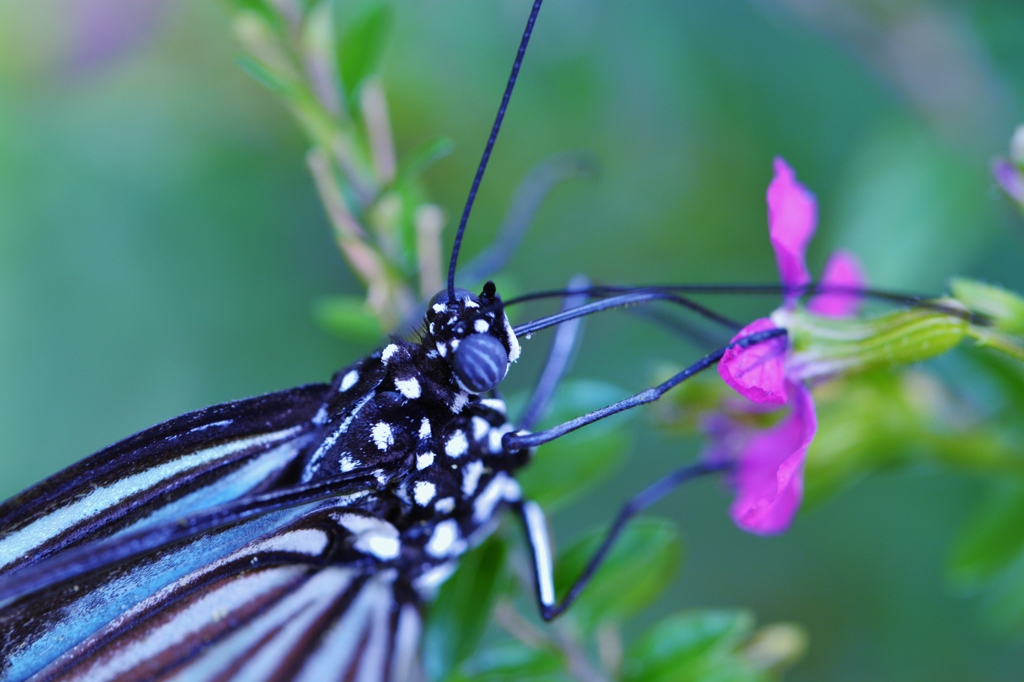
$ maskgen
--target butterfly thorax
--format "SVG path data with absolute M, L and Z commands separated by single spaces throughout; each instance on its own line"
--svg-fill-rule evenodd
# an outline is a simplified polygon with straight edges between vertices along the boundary
M 465 371 L 467 353 L 458 351 L 466 343 L 486 348 L 496 340 L 504 351 L 499 368 L 485 366 L 479 371 L 504 374 L 509 363 L 517 357 L 520 350 L 496 295 L 486 289 L 480 298 L 461 291 L 455 302 L 432 300 L 418 341 L 393 340 L 389 345 L 336 374 L 329 397 L 314 420 L 320 423 L 320 435 L 304 461 L 302 482 L 312 483 L 342 476 L 364 477 L 367 492 L 351 503 L 354 513 L 337 519 L 352 533 L 348 543 L 374 559 L 392 564 L 413 563 L 418 573 L 451 560 L 488 533 L 496 510 L 502 503 L 519 499 L 519 488 L 511 474 L 528 461 L 528 453 L 508 453 L 502 446 L 502 436 L 514 429 L 507 421 L 504 401 L 483 396 L 471 389 L 478 384 L 473 365 Z

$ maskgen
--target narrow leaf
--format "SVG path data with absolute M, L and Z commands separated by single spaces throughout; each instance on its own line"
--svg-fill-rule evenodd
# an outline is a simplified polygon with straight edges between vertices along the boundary
M 335 32 L 341 37 L 336 47 L 338 69 L 347 101 L 351 106 L 356 100 L 355 95 L 364 79 L 375 73 L 379 66 L 393 22 L 393 10 L 389 4 L 373 4 L 358 15 L 345 27 L 336 25 Z
M 395 184 L 403 184 L 414 179 L 433 163 L 451 154 L 454 144 L 450 138 L 441 137 L 429 140 L 417 146 L 400 162 L 396 177 Z
M 475 650 L 484 631 L 495 598 L 503 586 L 503 569 L 507 552 L 505 543 L 495 535 L 461 558 L 458 571 L 442 586 L 437 598 L 430 607 L 423 639 L 423 663 L 429 679 L 435 681 L 445 680 L 459 664 Z

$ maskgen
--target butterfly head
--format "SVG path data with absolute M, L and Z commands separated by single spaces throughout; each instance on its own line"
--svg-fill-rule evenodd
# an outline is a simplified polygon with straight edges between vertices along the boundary
M 502 381 L 510 364 L 518 359 L 520 352 L 519 344 L 501 305 L 501 301 L 492 282 L 486 282 L 479 297 L 464 289 L 455 289 L 455 298 L 451 299 L 447 290 L 441 291 L 430 300 L 426 314 L 427 332 L 425 340 L 450 367 L 456 382 L 462 390 L 477 394 L 492 390 Z

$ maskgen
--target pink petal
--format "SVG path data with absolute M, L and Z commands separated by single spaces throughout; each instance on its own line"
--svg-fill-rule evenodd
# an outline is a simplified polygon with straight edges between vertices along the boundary
M 758 403 L 784 404 L 786 400 L 784 373 L 784 364 L 788 343 L 786 337 L 777 337 L 743 348 L 735 346 L 727 350 L 718 364 L 718 371 L 723 380 L 731 387 L 746 398 Z M 775 324 L 769 318 L 760 318 L 743 328 L 732 340 L 733 342 L 755 333 L 775 329 Z
M 767 191 L 769 234 L 777 262 L 781 280 L 784 285 L 799 286 L 810 282 L 811 278 L 805 262 L 805 251 L 817 225 L 817 208 L 815 196 L 796 180 L 796 173 L 780 156 L 774 160 L 774 177 Z M 786 302 L 792 301 L 797 296 L 789 295 Z
M 828 259 L 821 280 L 821 285 L 850 289 L 863 289 L 866 285 L 866 277 L 859 261 L 855 255 L 847 251 L 835 251 Z M 862 302 L 862 295 L 847 293 L 824 293 L 812 297 L 807 308 L 812 312 L 820 315 L 834 317 L 848 317 L 856 314 Z
M 992 172 L 996 180 L 1002 188 L 1012 199 L 1024 206 L 1024 173 L 1012 164 L 1004 159 L 997 159 L 993 164 Z
M 789 415 L 778 425 L 757 435 L 748 442 L 738 462 L 735 478 L 737 496 L 729 511 L 734 521 L 744 531 L 764 535 L 781 533 L 788 529 L 801 503 L 803 491 L 803 466 L 807 451 L 817 429 L 816 413 L 810 392 L 803 384 L 787 382 L 793 408 Z

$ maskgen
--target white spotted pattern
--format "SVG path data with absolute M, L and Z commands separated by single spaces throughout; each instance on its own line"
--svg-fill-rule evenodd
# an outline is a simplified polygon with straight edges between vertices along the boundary
M 384 422 L 379 422 L 372 428 L 372 437 L 376 446 L 379 450 L 384 451 L 389 447 L 394 444 L 394 437 L 392 429 L 390 425 Z
M 478 416 L 474 416 L 471 421 L 474 441 L 479 441 L 483 439 L 487 436 L 490 429 L 490 424 L 484 419 Z
M 356 468 L 357 465 L 355 461 L 351 458 L 350 453 L 343 453 L 341 457 L 339 462 L 341 471 L 343 473 L 350 471 Z
M 504 400 L 493 398 L 480 399 L 480 404 L 503 415 L 506 414 L 506 406 Z
M 417 456 L 416 463 L 417 470 L 422 470 L 432 465 L 436 456 L 431 452 L 427 452 Z
M 477 319 L 474 324 L 474 328 L 477 333 L 486 333 L 490 330 L 490 325 L 487 321 L 482 319 Z
M 502 437 L 513 429 L 509 424 L 504 424 L 497 428 L 491 429 L 488 435 L 488 448 L 491 454 L 500 454 L 503 450 Z
M 462 491 L 465 496 L 471 496 L 476 492 L 480 478 L 484 470 L 484 466 L 481 460 L 474 460 L 466 465 L 463 471 Z
M 424 549 L 428 555 L 436 558 L 457 555 L 465 548 L 465 541 L 460 538 L 460 532 L 458 524 L 454 519 L 446 519 L 436 525 L 433 532 Z
M 515 501 L 519 499 L 521 494 L 518 484 L 504 472 L 499 472 L 490 482 L 478 496 L 474 502 L 474 521 L 478 523 L 484 523 L 492 517 L 498 504 L 503 501 Z
M 404 396 L 409 399 L 416 399 L 420 397 L 421 393 L 421 387 L 418 381 L 414 376 L 407 379 L 396 379 L 394 383 L 398 391 Z
M 356 370 L 350 370 L 343 378 L 340 387 L 340 392 L 345 392 L 352 388 L 359 380 L 359 372 Z
M 356 539 L 353 545 L 357 550 L 383 560 L 393 559 L 399 555 L 401 546 L 398 530 L 391 524 L 386 521 L 372 517 L 355 514 L 341 514 L 335 517 Z
M 428 418 L 424 417 L 421 421 L 419 432 L 419 439 L 427 439 L 431 437 L 432 430 L 431 429 L 431 424 Z
M 449 457 L 456 458 L 460 457 L 468 451 L 468 443 L 465 434 L 462 430 L 456 430 L 452 436 L 448 440 L 445 446 L 445 452 Z
M 451 407 L 452 413 L 459 414 L 468 402 L 468 391 L 461 391 L 456 395 Z
M 447 514 L 454 510 L 455 506 L 455 502 L 454 498 L 449 496 L 449 497 L 442 498 L 437 501 L 434 506 L 437 512 L 443 514 Z
M 436 487 L 434 483 L 427 481 L 417 481 L 414 487 L 413 495 L 416 503 L 421 506 L 425 506 L 436 496 Z
M 382 363 L 387 364 L 398 350 L 398 346 L 395 344 L 390 344 L 386 346 L 382 352 L 381 359 Z

